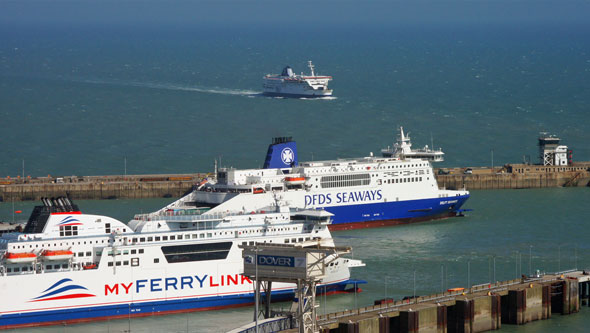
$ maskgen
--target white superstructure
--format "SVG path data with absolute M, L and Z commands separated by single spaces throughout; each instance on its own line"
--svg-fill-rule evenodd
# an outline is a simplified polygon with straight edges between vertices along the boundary
M 454 216 L 469 196 L 469 192 L 465 190 L 448 190 L 439 188 L 429 160 L 403 157 L 370 157 L 297 163 L 297 153 L 295 143 L 288 138 L 276 138 L 270 146 L 264 168 L 242 170 L 223 168 L 217 171 L 216 178 L 194 189 L 191 193 L 168 206 L 169 209 L 207 205 L 213 207 L 211 212 L 222 212 L 228 210 L 241 210 L 246 212 L 270 205 L 277 200 L 282 200 L 292 207 L 305 208 L 322 208 L 334 214 L 334 221 L 330 226 L 331 230 L 360 228 L 421 221 Z
M 167 210 L 157 213 L 136 215 L 128 225 L 107 216 L 83 214 L 66 199 L 58 199 L 66 204 L 46 199 L 43 206 L 36 207 L 23 233 L 3 234 L 0 240 L 0 292 L 4 301 L 0 302 L 0 328 L 43 325 L 55 323 L 84 321 L 107 317 L 111 318 L 220 308 L 253 303 L 253 282 L 242 275 L 242 256 L 238 245 L 261 243 L 300 244 L 316 241 L 328 246 L 334 245 L 327 227 L 332 215 L 320 210 L 295 211 L 283 206 L 276 206 L 266 211 L 210 213 L 200 209 L 184 210 Z M 349 266 L 360 266 L 360 262 L 339 257 L 329 264 L 327 275 L 323 282 L 328 290 L 342 290 L 349 281 Z M 279 283 L 273 286 L 273 295 L 286 297 L 292 294 L 293 285 Z
M 420 149 L 412 149 L 411 146 L 412 146 L 409 134 L 404 134 L 403 127 L 400 126 L 398 138 L 397 142 L 393 144 L 393 147 L 388 147 L 381 150 L 383 157 L 391 157 L 403 159 L 408 158 L 413 158 L 427 160 L 431 162 L 440 162 L 444 161 L 444 153 L 441 149 L 435 150 L 427 145 Z
M 322 76 L 316 75 L 314 68 L 315 68 L 311 61 L 308 61 L 308 66 L 310 70 L 310 75 L 298 75 L 294 73 L 291 67 L 287 66 L 284 68 L 281 74 L 267 74 L 263 79 L 263 93 L 267 95 L 293 97 L 324 97 L 332 95 L 332 90 L 328 89 L 328 82 L 333 78 L 330 76 Z

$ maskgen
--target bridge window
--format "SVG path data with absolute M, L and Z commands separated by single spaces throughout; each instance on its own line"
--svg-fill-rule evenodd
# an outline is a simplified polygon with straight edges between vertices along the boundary
M 233 242 L 220 242 L 222 243 L 198 244 L 167 246 L 163 246 L 162 250 L 165 256 L 166 260 L 170 263 L 198 261 L 215 260 L 226 259 Z
M 367 185 L 370 184 L 370 174 L 353 174 L 351 175 L 325 176 L 321 178 L 320 184 L 322 188 L 346 187 Z
M 60 226 L 60 236 L 64 237 L 65 236 L 77 236 L 78 234 L 78 226 L 74 226 L 68 225 L 70 226 Z

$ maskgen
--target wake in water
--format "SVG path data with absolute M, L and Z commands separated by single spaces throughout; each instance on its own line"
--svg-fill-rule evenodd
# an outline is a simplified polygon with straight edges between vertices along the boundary
M 302 97 L 298 99 L 302 100 L 335 100 L 338 98 L 334 96 L 326 96 L 324 97 L 314 97 L 312 98 Z
M 232 95 L 252 97 L 262 96 L 262 92 L 248 90 L 244 90 L 220 88 L 210 88 L 194 86 L 190 86 L 167 83 L 141 82 L 135 81 L 121 81 L 113 80 L 91 79 L 73 79 L 70 81 L 92 84 L 100 84 L 124 86 L 141 87 L 153 89 L 178 90 L 179 91 L 189 91 L 212 94 Z

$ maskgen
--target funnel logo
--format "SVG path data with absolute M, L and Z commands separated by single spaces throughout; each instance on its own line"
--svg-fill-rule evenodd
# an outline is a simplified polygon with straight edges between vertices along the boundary
M 294 153 L 292 149 L 287 147 L 288 148 L 284 148 L 281 153 L 281 159 L 283 163 L 287 165 L 291 165 L 294 161 Z
M 67 216 L 57 225 L 62 226 L 67 226 L 78 225 L 82 225 L 78 219 L 73 217 L 74 216 Z
M 83 292 L 78 292 L 78 290 L 89 290 L 82 286 L 71 283 L 73 281 L 68 278 L 64 278 L 51 286 L 42 292 L 42 295 L 32 299 L 30 302 L 34 302 L 56 300 L 69 299 L 91 297 L 96 297 L 96 295 Z

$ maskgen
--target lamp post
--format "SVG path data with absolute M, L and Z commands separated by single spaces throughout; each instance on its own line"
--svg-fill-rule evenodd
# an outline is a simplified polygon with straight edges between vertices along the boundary
M 493 255 L 493 281 L 495 284 L 496 280 L 496 255 Z
M 441 264 L 441 293 L 445 292 L 444 291 L 444 264 Z
M 558 272 L 561 272 L 561 265 L 560 263 L 561 257 L 560 253 L 561 245 L 559 245 L 558 248 Z
M 413 275 L 413 281 L 414 279 L 413 285 L 414 285 L 413 289 L 413 293 L 414 301 L 416 301 L 416 271 L 414 268 Z
M 531 245 L 529 245 L 529 276 L 530 278 L 532 274 L 533 276 L 533 270 L 532 272 L 533 266 L 533 246 Z
M 259 333 L 258 319 L 259 307 L 259 300 L 260 294 L 259 287 L 260 289 L 258 274 L 257 265 L 258 267 L 258 248 L 256 248 L 255 251 L 255 268 L 256 282 L 255 287 L 256 285 L 255 298 L 255 328 L 255 333 Z

